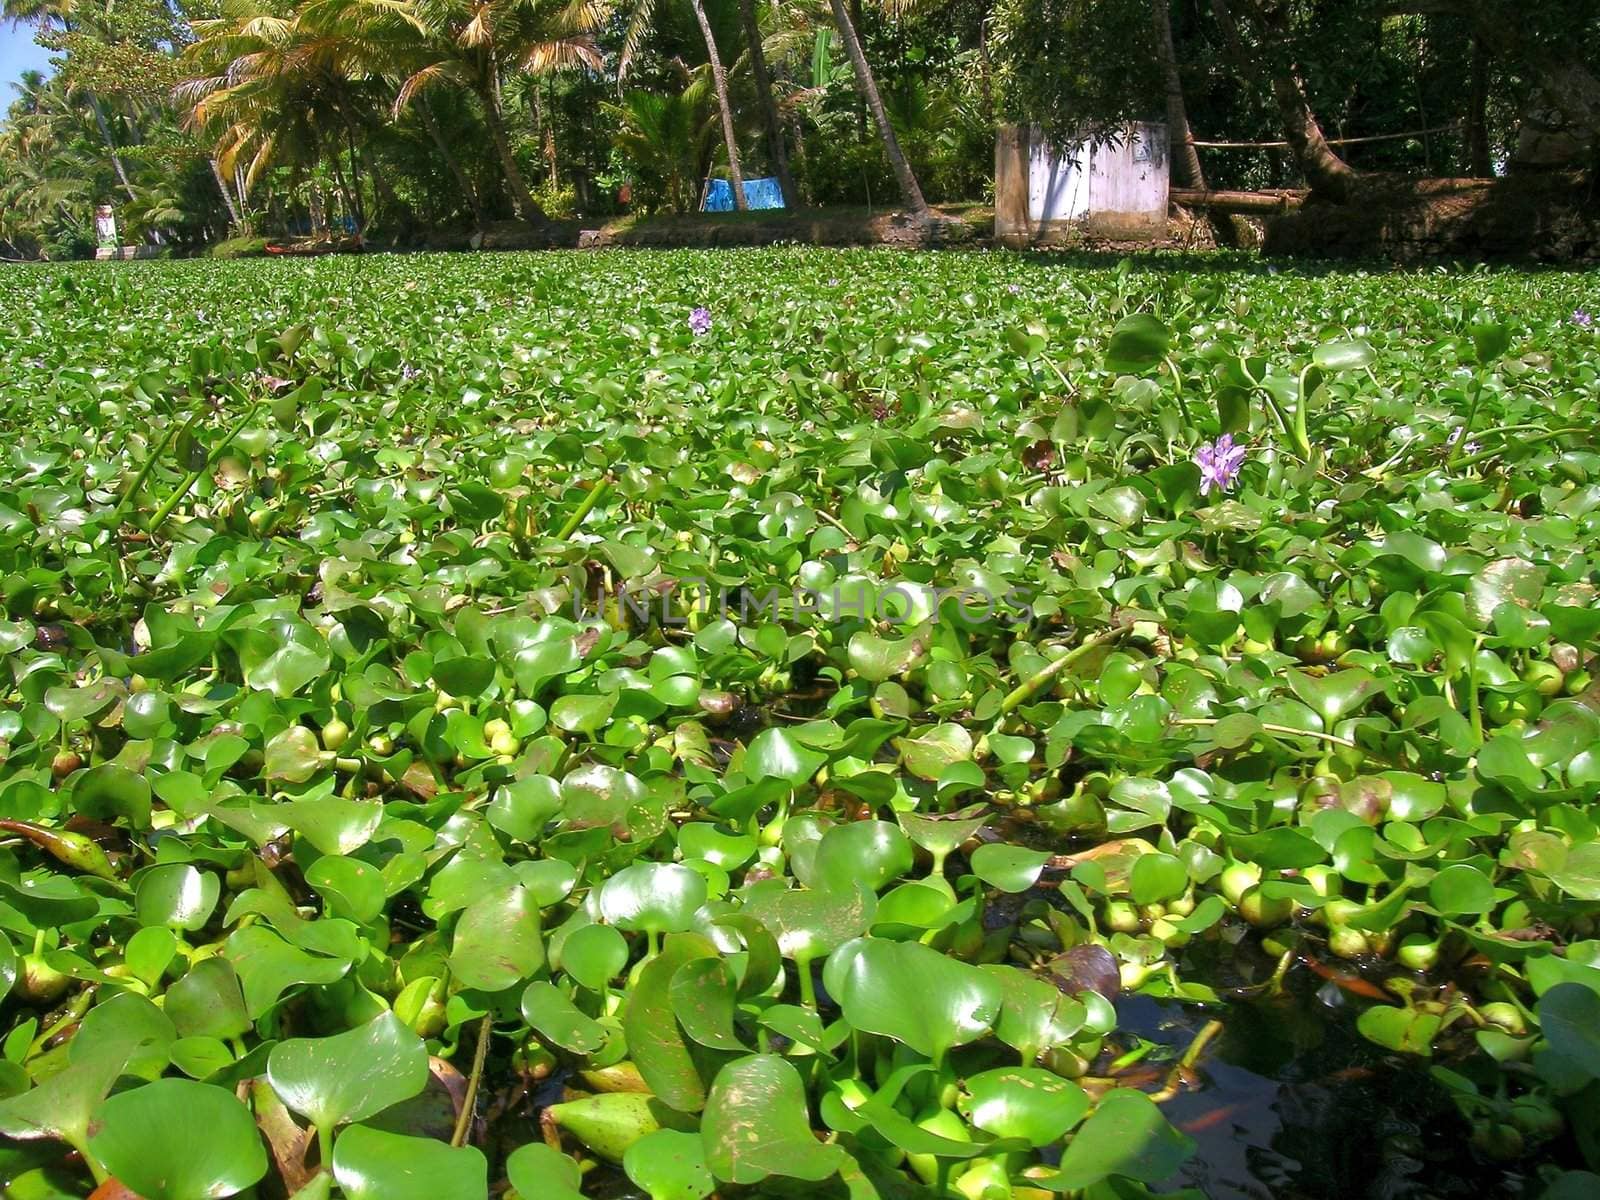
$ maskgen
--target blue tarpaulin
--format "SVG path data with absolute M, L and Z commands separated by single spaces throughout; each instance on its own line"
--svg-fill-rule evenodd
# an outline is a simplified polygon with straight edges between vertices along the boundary
M 783 209 L 784 205 L 781 188 L 776 177 L 744 180 L 744 190 L 748 208 L 752 210 Z M 732 187 L 727 179 L 714 178 L 707 181 L 702 212 L 724 212 L 733 211 L 735 207 Z

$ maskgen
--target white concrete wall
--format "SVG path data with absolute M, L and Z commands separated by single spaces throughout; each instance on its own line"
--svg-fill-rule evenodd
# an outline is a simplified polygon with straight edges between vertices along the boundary
M 1096 216 L 1118 216 L 1166 221 L 1168 206 L 1169 171 L 1167 157 L 1167 137 L 1165 125 L 1139 122 L 1130 126 L 1126 135 L 1116 143 L 1098 145 L 1093 148 L 1088 189 L 1087 213 Z
M 1031 223 L 1078 219 L 1090 212 L 1091 148 L 1081 143 L 1059 150 L 1037 137 L 1029 139 L 1028 216 Z
M 1118 139 L 1099 143 L 1078 143 L 1060 150 L 1048 144 L 1038 132 L 1006 126 L 996 139 L 996 235 L 1006 244 L 1026 244 L 1053 235 L 1070 235 L 1073 229 L 1104 236 L 1143 237 L 1165 233 L 1168 207 L 1167 133 L 1164 124 L 1138 123 L 1129 126 Z

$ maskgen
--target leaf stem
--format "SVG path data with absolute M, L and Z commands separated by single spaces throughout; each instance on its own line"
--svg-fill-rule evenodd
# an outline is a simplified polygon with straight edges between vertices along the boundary
M 1223 1021 L 1214 1019 L 1207 1022 L 1197 1034 L 1179 1061 L 1172 1069 L 1163 1087 L 1148 1096 L 1153 1102 L 1162 1103 L 1178 1095 L 1183 1083 L 1185 1075 L 1191 1071 L 1208 1046 L 1223 1030 Z
M 1292 736 L 1301 736 L 1324 741 L 1346 748 L 1355 749 L 1357 744 L 1352 740 L 1337 735 L 1324 732 L 1300 729 L 1275 723 L 1259 722 L 1259 726 L 1264 732 Z M 1221 718 L 1175 718 L 1171 723 L 1179 726 L 1194 727 L 1213 726 L 1220 723 Z
M 814 1012 L 818 1009 L 814 982 L 811 970 L 811 960 L 796 958 L 796 971 L 802 1003 Z
M 1470 437 L 1472 428 L 1480 402 L 1485 383 L 1484 373 L 1481 368 L 1476 375 L 1476 384 L 1466 417 L 1446 460 L 1446 467 L 1452 467 L 1457 464 Z
M 1168 368 L 1174 384 L 1174 393 L 1181 417 L 1186 427 L 1192 429 L 1194 425 L 1184 398 L 1181 373 L 1179 367 L 1169 354 L 1164 360 Z
M 492 1014 L 486 1013 L 480 1024 L 473 1062 L 463 1099 L 462 1106 L 449 1144 L 453 1147 L 461 1147 L 465 1143 L 471 1124 L 476 1102 L 476 1097 L 484 1070 L 492 1026 Z
M 609 491 L 613 482 L 608 475 L 592 487 L 574 512 L 556 535 L 558 540 L 566 541 L 573 535 L 586 517 Z
M 213 468 L 234 439 L 254 417 L 261 404 L 259 400 L 250 405 L 244 414 L 228 431 L 207 457 L 201 467 L 192 470 L 176 490 L 156 513 L 146 527 L 152 534 L 159 530 L 176 507 L 181 502 L 204 472 Z
M 1114 642 L 1126 634 L 1130 627 L 1126 625 L 1119 625 L 1088 637 L 1076 647 L 1053 661 L 1017 686 L 1003 699 L 998 714 L 1004 716 L 1025 702 L 1054 677 L 1098 647 Z
M 1309 398 L 1306 387 L 1307 377 L 1311 370 L 1316 369 L 1313 363 L 1303 368 L 1298 377 L 1297 398 L 1295 409 L 1294 439 L 1300 453 L 1309 463 L 1312 453 L 1308 432 L 1308 420 Z
M 130 502 L 134 501 L 157 462 L 164 454 L 174 438 L 188 432 L 205 412 L 205 406 L 203 402 L 181 427 L 169 422 L 166 432 L 146 460 L 129 487 L 119 499 L 111 514 L 111 527 L 114 531 L 120 523 L 121 515 Z

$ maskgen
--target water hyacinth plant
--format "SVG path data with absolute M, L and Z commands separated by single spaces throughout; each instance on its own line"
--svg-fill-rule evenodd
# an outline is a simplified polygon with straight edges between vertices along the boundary
M 702 306 L 693 308 L 688 321 L 691 332 L 697 337 L 707 334 L 712 326 L 712 315 L 709 309 Z
M 1231 434 L 1223 434 L 1215 442 L 1202 445 L 1195 453 L 1194 460 L 1201 472 L 1200 495 L 1208 495 L 1212 490 L 1227 491 L 1232 488 L 1247 457 L 1247 447 L 1236 442 Z
M 0 456 L 0 1180 L 16 1196 L 296 1196 L 375 1200 L 819 1198 L 978 1200 L 1253 1194 L 1587 1194 L 1600 1140 L 1600 432 L 1600 343 L 1569 324 L 1588 281 L 1552 272 L 1309 273 L 1220 258 L 1107 268 L 1091 259 L 789 250 L 82 264 L 0 272 Z M 699 341 L 685 340 L 682 295 L 702 298 Z

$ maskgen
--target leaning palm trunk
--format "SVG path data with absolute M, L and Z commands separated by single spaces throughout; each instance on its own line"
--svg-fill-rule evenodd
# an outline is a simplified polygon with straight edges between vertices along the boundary
M 1330 147 L 1309 102 L 1303 79 L 1291 65 L 1273 69 L 1271 87 L 1289 146 L 1307 183 L 1315 194 L 1341 203 L 1350 198 L 1358 173 Z M 1224 37 L 1225 48 L 1237 71 L 1249 76 L 1257 69 L 1245 47 L 1238 24 L 1226 0 L 1212 0 L 1213 11 Z M 1272 32 L 1282 36 L 1283 12 L 1256 5 L 1256 15 Z
M 484 215 L 476 190 L 443 135 L 425 97 L 421 97 L 417 108 L 422 124 L 439 153 L 441 160 L 456 180 L 473 215 L 475 227 L 480 228 L 484 225 Z
M 762 107 L 770 158 L 787 208 L 792 210 L 798 206 L 798 197 L 790 171 L 785 141 L 764 52 L 753 0 L 739 0 L 739 10 L 757 93 Z
M 212 174 L 223 200 L 229 216 L 232 229 L 245 236 L 249 233 L 240 209 L 236 203 L 216 158 L 210 157 L 208 163 Z
M 491 75 L 478 90 L 484 109 L 485 117 L 518 218 L 524 221 L 545 223 L 545 214 L 533 196 L 515 159 L 502 111 L 497 82 Z
M 745 212 L 748 208 L 748 201 L 745 195 L 738 146 L 724 68 L 716 45 L 715 38 L 701 0 L 693 0 L 693 8 L 705 41 L 720 112 L 734 201 L 737 209 Z
M 111 163 L 123 189 L 127 192 L 130 199 L 137 200 L 137 195 L 130 181 L 114 141 L 100 101 L 93 92 L 88 92 L 88 100 L 100 134 L 106 145 Z
M 1176 173 L 1183 186 L 1205 190 L 1206 182 L 1187 116 L 1186 104 L 1177 63 L 1171 21 L 1170 0 L 1152 0 L 1152 19 L 1157 53 L 1163 73 L 1170 151 L 1178 169 Z
M 918 219 L 927 219 L 930 212 L 914 173 L 897 140 L 844 0 L 830 0 L 834 21 L 849 54 L 857 90 L 873 117 L 898 182 L 903 202 Z

